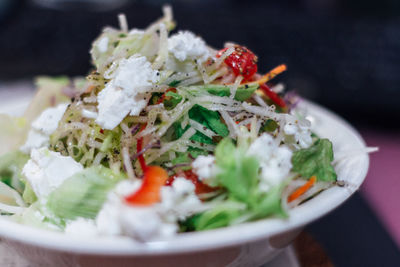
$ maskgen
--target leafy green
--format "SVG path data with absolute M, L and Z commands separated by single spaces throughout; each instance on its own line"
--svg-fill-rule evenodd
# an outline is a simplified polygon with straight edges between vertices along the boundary
M 189 118 L 200 123 L 206 127 L 212 130 L 217 134 L 225 138 L 229 133 L 227 126 L 222 122 L 219 113 L 215 111 L 211 111 L 199 105 L 195 105 L 192 109 L 189 110 Z M 214 144 L 213 140 L 205 135 L 197 131 L 189 140 L 195 141 L 201 143 L 210 144 Z M 191 126 L 188 126 L 184 129 L 181 128 L 181 123 L 178 121 L 173 124 L 175 132 L 176 138 L 180 138 L 184 133 Z
M 228 136 L 229 132 L 229 131 L 226 125 L 222 122 L 220 114 L 216 111 L 212 111 L 205 108 L 199 105 L 195 105 L 192 109 L 189 110 L 189 117 L 194 120 L 202 124 L 213 131 L 217 134 L 223 137 L 224 137 Z
M 209 84 L 205 84 L 207 85 L 192 86 L 186 87 L 185 90 L 192 92 L 204 91 L 204 90 L 213 95 L 224 97 L 222 96 L 230 96 L 231 92 L 229 86 L 225 85 Z M 252 94 L 257 90 L 259 86 L 256 84 L 252 85 L 243 85 L 238 87 L 234 99 L 238 101 L 244 101 L 251 97 Z
M 231 197 L 242 202 L 250 204 L 254 204 L 254 193 L 256 192 L 259 178 L 258 172 L 259 168 L 258 160 L 254 157 L 245 155 L 244 151 L 237 149 L 231 140 L 225 137 L 217 146 L 215 152 L 216 164 L 221 171 L 217 174 L 217 178 L 221 184 L 227 189 Z
M 24 143 L 29 129 L 29 125 L 25 118 L 19 118 L 10 116 L 6 114 L 0 114 L 0 156 L 15 150 L 19 148 Z
M 284 209 L 282 208 L 281 201 L 282 190 L 286 184 L 285 183 L 273 187 L 266 193 L 262 193 L 258 195 L 257 203 L 254 207 L 254 215 L 251 219 L 256 219 L 263 218 L 272 214 L 276 215 L 276 216 L 285 218 L 288 216 Z
M 243 212 L 239 202 L 239 205 L 225 205 L 230 204 L 226 202 L 224 206 L 223 204 L 205 212 L 191 220 L 192 227 L 194 226 L 195 229 L 200 231 L 205 230 L 228 226 L 231 222 L 239 217 Z
M 166 96 L 163 102 L 164 106 L 167 110 L 170 110 L 176 107 L 176 105 L 180 103 L 182 100 L 182 96 L 177 93 L 170 91 L 168 91 L 165 96 Z
M 277 122 L 271 119 L 268 119 L 262 126 L 260 130 L 262 131 L 260 132 L 272 132 L 276 130 L 278 126 L 279 126 Z
M 337 177 L 336 173 L 331 163 L 333 160 L 333 154 L 332 143 L 327 139 L 318 139 L 312 146 L 306 149 L 302 149 L 295 152 L 292 157 L 292 162 L 293 166 L 292 171 L 300 174 L 305 178 L 309 178 L 315 175 L 319 181 L 336 181 Z
M 24 189 L 24 185 L 21 181 L 21 174 L 23 167 L 29 159 L 29 156 L 19 151 L 15 151 L 4 155 L 0 157 L 0 181 L 6 184 L 14 189 L 19 192 L 22 193 Z
M 174 80 L 168 84 L 168 86 L 173 87 L 175 87 L 179 85 L 181 81 L 177 80 Z
M 244 221 L 257 219 L 272 215 L 285 218 L 287 215 L 281 204 L 282 191 L 286 184 L 285 182 L 273 187 L 267 192 L 260 191 L 258 184 L 260 180 L 259 173 L 259 163 L 257 158 L 246 155 L 246 147 L 236 147 L 230 138 L 224 138 L 217 146 L 215 152 L 216 164 L 219 170 L 216 177 L 220 187 L 226 190 L 227 196 L 227 200 L 212 209 L 192 217 L 187 221 L 181 223 L 182 229 L 188 229 L 203 230 L 227 226 L 235 223 L 235 221 Z
M 22 196 L 23 199 L 26 203 L 31 204 L 37 201 L 37 197 L 32 188 L 30 184 L 29 183 L 25 183 L 25 187 Z
M 124 178 L 122 175 L 118 175 L 108 168 L 101 166 L 97 166 L 88 168 L 72 176 L 64 181 L 62 185 L 52 192 L 49 196 L 47 204 L 48 209 L 54 213 L 58 217 L 64 219 L 74 219 L 78 217 L 89 218 L 95 218 L 95 217 L 106 199 L 108 191 L 112 189 L 118 181 Z

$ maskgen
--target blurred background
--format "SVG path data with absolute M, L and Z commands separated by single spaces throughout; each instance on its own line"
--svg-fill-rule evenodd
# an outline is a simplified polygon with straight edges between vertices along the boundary
M 288 64 L 289 71 L 281 76 L 288 88 L 333 110 L 351 122 L 361 133 L 369 146 L 380 146 L 380 152 L 371 155 L 371 168 L 360 196 L 319 224 L 310 227 L 310 231 L 320 240 L 337 264 L 350 255 L 337 253 L 334 246 L 339 246 L 340 240 L 335 243 L 331 239 L 339 238 L 334 230 L 329 230 L 331 237 L 324 231 L 319 231 L 327 224 L 337 223 L 352 232 L 354 239 L 365 237 L 361 231 L 375 231 L 380 242 L 386 242 L 386 251 L 400 245 L 400 87 L 400 0 L 352 0 L 281 0 L 277 1 L 207 0 L 177 0 L 168 2 L 173 6 L 178 31 L 188 29 L 200 35 L 212 46 L 219 48 L 227 41 L 233 41 L 247 46 L 259 56 L 259 71 L 264 72 L 281 63 Z M 105 25 L 118 26 L 117 13 L 124 12 L 127 16 L 130 27 L 143 28 L 161 15 L 161 5 L 167 2 L 159 0 L 80 0 L 0 0 L 0 98 L 8 97 L 10 91 L 24 92 L 21 87 L 32 86 L 31 79 L 38 75 L 63 75 L 74 76 L 87 74 L 91 68 L 89 53 L 91 42 Z M 350 224 L 340 220 L 341 216 L 357 216 L 352 212 L 366 208 L 363 216 L 369 217 L 360 220 L 360 224 L 369 224 L 369 228 L 350 228 Z M 365 250 L 375 249 L 371 241 L 355 242 Z

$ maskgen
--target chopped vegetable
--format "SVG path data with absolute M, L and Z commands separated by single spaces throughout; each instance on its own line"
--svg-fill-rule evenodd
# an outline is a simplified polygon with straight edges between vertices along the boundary
M 288 198 L 288 202 L 291 202 L 298 198 L 310 189 L 315 183 L 317 179 L 316 180 L 316 176 L 312 176 L 305 184 L 298 188 L 291 194 L 290 194 Z
M 294 152 L 292 159 L 293 169 L 291 170 L 300 174 L 304 177 L 309 177 L 316 176 L 318 181 L 337 181 L 337 176 L 335 171 L 331 164 L 333 160 L 333 154 L 332 143 L 327 139 L 318 139 L 312 146 L 306 149 L 302 149 Z
M 234 50 L 224 61 L 232 70 L 236 76 L 242 75 L 246 81 L 249 79 L 257 72 L 257 56 L 247 48 L 239 45 L 235 45 Z M 225 48 L 218 52 L 217 57 L 219 57 L 229 48 Z
M 132 205 L 140 205 L 144 206 L 151 205 L 155 203 L 160 201 L 160 191 L 161 187 L 165 184 L 168 178 L 168 174 L 163 168 L 156 166 L 148 166 L 145 170 L 142 184 L 138 191 L 129 196 L 125 198 L 126 202 Z
M 67 219 L 73 219 L 81 217 L 86 218 L 95 218 L 95 217 L 105 201 L 108 193 L 115 185 L 118 182 L 125 178 L 123 175 L 117 175 L 110 169 L 100 166 L 88 168 L 76 174 L 65 180 L 63 184 L 49 195 L 47 203 L 47 208 L 53 213 L 60 218 Z

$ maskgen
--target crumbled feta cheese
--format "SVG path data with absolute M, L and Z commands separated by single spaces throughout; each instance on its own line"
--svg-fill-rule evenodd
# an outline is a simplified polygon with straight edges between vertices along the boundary
M 268 191 L 272 186 L 277 185 L 283 181 L 288 175 L 292 167 L 291 160 L 292 155 L 292 151 L 288 147 L 284 146 L 278 146 L 274 141 L 273 137 L 267 134 L 263 134 L 254 141 L 250 146 L 247 152 L 247 155 L 254 156 L 259 160 L 261 169 L 261 174 L 260 189 L 264 191 Z
M 192 162 L 192 166 L 194 171 L 198 176 L 199 180 L 211 186 L 218 186 L 218 182 L 216 178 L 217 168 L 215 164 L 215 157 L 211 155 L 206 156 L 200 155 Z
M 38 149 L 33 149 L 31 153 L 31 158 L 24 167 L 22 173 L 26 178 L 38 198 L 46 197 L 55 189 L 61 185 L 66 179 L 78 172 L 83 171 L 83 166 L 72 158 L 63 156 L 58 152 L 49 151 L 46 147 Z
M 174 181 L 172 185 L 168 187 L 166 186 L 161 189 L 161 201 L 160 205 L 161 209 L 165 211 L 165 215 L 167 220 L 171 222 L 176 222 L 177 218 L 179 219 L 183 219 L 190 215 L 195 211 L 199 209 L 201 205 L 201 202 L 198 198 L 195 193 L 195 188 L 194 184 L 190 181 L 186 179 L 181 177 L 177 177 Z
M 45 134 L 50 135 L 57 129 L 59 122 L 62 118 L 68 106 L 68 104 L 66 103 L 62 103 L 55 107 L 51 107 L 44 110 L 41 114 L 32 124 L 32 128 L 37 130 Z
M 119 217 L 121 206 L 120 200 L 117 202 L 113 202 L 109 201 L 104 204 L 102 208 L 99 212 L 95 220 L 96 224 L 99 234 L 104 235 L 118 235 L 122 234 L 121 225 L 120 227 Z
M 96 119 L 98 115 L 97 113 L 86 109 L 83 109 L 82 112 L 82 116 L 89 119 Z
M 127 59 L 122 59 L 117 69 L 114 71 L 112 79 L 98 95 L 98 115 L 96 122 L 105 129 L 113 129 L 129 114 L 133 116 L 139 114 L 147 104 L 150 95 L 146 92 L 152 85 L 158 81 L 157 71 L 153 70 L 150 63 L 145 57 L 136 54 Z
M 108 46 L 109 38 L 105 36 L 106 37 L 101 38 L 97 44 L 98 51 L 102 53 L 106 52 L 108 48 Z
M 125 234 L 142 241 L 171 236 L 177 232 L 178 228 L 175 223 L 168 223 L 164 222 L 162 218 L 153 208 L 149 207 L 136 207 L 124 205 L 126 206 L 123 206 L 119 215 L 120 217 L 121 230 Z
M 39 117 L 34 120 L 31 126 L 31 130 L 29 131 L 27 139 L 24 145 L 19 149 L 23 152 L 29 154 L 32 149 L 47 146 L 49 141 L 49 136 L 57 129 L 59 122 L 62 118 L 68 106 L 68 103 L 62 103 L 55 107 L 51 107 L 46 109 L 41 113 Z
M 177 59 L 181 61 L 190 60 L 197 60 L 200 62 L 205 62 L 210 55 L 209 49 L 204 41 L 200 37 L 196 37 L 192 32 L 186 31 L 181 31 L 176 34 L 171 36 L 168 40 L 168 49 Z
M 125 234 L 142 241 L 169 237 L 175 234 L 178 230 L 178 220 L 186 217 L 201 209 L 201 202 L 195 194 L 195 187 L 193 183 L 184 178 L 176 178 L 171 186 L 166 186 L 161 189 L 161 202 L 150 207 L 146 207 L 127 205 L 123 199 L 124 197 L 133 193 L 142 185 L 140 180 L 120 182 L 109 195 L 107 201 L 103 206 L 96 219 L 96 225 L 100 234 L 110 235 Z
M 107 201 L 103 206 L 96 218 L 96 225 L 100 234 L 109 235 L 115 235 L 122 234 L 121 223 L 120 225 L 119 215 L 124 204 L 122 200 L 125 197 L 136 192 L 140 188 L 141 184 L 141 180 L 134 179 L 136 180 L 124 180 L 118 183 L 114 189 L 109 193 Z
M 293 145 L 296 148 L 308 148 L 312 143 L 311 131 L 310 126 L 311 128 L 311 123 L 307 120 L 300 120 L 302 121 L 297 121 L 294 123 L 288 123 L 283 127 L 283 131 L 285 134 L 285 143 Z
M 66 224 L 65 231 L 68 234 L 83 236 L 92 236 L 97 235 L 98 231 L 94 221 L 89 219 L 81 218 L 77 218 L 76 220 L 70 221 Z
M 36 130 L 32 129 L 31 129 L 28 134 L 27 139 L 25 143 L 20 149 L 23 152 L 27 154 L 29 154 L 32 149 L 37 148 L 44 147 L 48 145 L 49 141 L 49 136 L 46 135 Z

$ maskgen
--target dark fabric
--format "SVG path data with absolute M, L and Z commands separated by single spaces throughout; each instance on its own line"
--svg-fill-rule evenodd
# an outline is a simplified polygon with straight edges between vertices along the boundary
M 282 0 L 268 1 L 219 0 L 161 1 L 128 1 L 124 7 L 107 11 L 107 7 L 88 10 L 83 4 L 61 9 L 47 9 L 37 5 L 32 1 L 14 1 L 14 5 L 9 5 L 8 12 L 0 18 L 0 79 L 12 79 L 35 76 L 39 74 L 58 75 L 84 75 L 90 70 L 90 60 L 88 52 L 92 40 L 97 36 L 104 25 L 118 26 L 116 15 L 120 12 L 126 13 L 130 27 L 144 27 L 161 15 L 161 5 L 166 2 L 172 2 L 179 29 L 189 29 L 201 35 L 214 47 L 220 48 L 227 39 L 249 46 L 259 57 L 259 69 L 264 72 L 279 64 L 284 63 L 288 65 L 289 71 L 278 79 L 285 81 L 290 89 L 296 89 L 305 96 L 333 109 L 350 120 L 389 127 L 399 127 L 394 123 L 389 124 L 386 120 L 397 118 L 400 113 L 400 107 L 397 103 L 400 96 L 400 27 L 400 2 L 393 0 L 371 1 L 346 1 L 342 0 L 320 1 L 313 0 L 301 1 Z
M 324 248 L 329 257 L 333 262 L 335 266 L 342 267 L 355 267 L 400 266 L 400 252 L 388 233 L 379 221 L 376 216 L 359 193 L 358 193 L 336 210 L 318 221 L 308 226 L 306 229 Z

